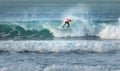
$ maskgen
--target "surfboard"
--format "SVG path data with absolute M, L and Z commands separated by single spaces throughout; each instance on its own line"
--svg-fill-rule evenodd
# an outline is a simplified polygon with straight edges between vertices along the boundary
M 71 28 L 69 27 L 64 27 L 64 28 L 60 26 L 61 27 L 57 27 L 58 29 L 65 30 L 71 30 Z

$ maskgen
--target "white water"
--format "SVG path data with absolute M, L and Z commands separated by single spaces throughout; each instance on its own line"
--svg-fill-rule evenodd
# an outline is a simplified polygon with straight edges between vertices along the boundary
M 55 66 L 57 65 L 54 65 L 47 67 L 42 71 L 119 71 L 119 69 L 115 69 L 117 70 L 114 69 L 118 67 L 112 66 L 79 66 L 75 65 L 71 66 L 61 66 L 63 65 L 59 66 L 61 65 L 57 66 L 59 65 Z
M 120 19 L 118 17 L 118 24 L 116 25 L 105 25 L 104 27 L 98 35 L 102 38 L 109 39 L 120 39 Z
M 20 63 L 19 67 L 14 66 L 14 65 L 7 68 L 6 67 L 0 68 L 1 71 L 119 71 L 120 69 L 119 70 L 120 67 L 119 66 L 115 67 L 117 66 L 98 66 L 100 65 L 96 66 L 85 66 L 71 65 L 52 65 L 44 68 L 40 68 L 40 66 L 36 66 L 29 64 L 25 64 L 24 62 L 24 65 L 21 65 Z
M 97 41 L 81 40 L 74 40 L 72 41 L 68 40 L 64 41 L 66 40 L 61 41 L 63 40 L 45 41 L 36 41 L 32 40 L 30 41 L 0 41 L 0 51 L 4 51 L 17 52 L 21 52 L 28 51 L 44 53 L 51 52 L 66 52 L 79 51 L 94 52 L 102 53 L 104 52 L 108 52 L 116 50 L 120 50 L 120 41 L 114 40 L 115 41 L 110 40 L 112 41 Z

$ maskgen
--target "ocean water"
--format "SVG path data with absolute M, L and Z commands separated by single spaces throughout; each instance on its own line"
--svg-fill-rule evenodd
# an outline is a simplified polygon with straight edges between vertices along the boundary
M 0 56 L 0 70 L 3 71 L 97 71 L 119 71 L 120 69 L 120 51 L 119 53 L 120 47 L 120 40 L 53 40 L 47 41 L 49 40 L 44 41 L 36 40 L 25 40 L 15 41 L 11 40 L 3 41 L 1 39 L 0 44 L 0 51 L 1 49 Z
M 58 3 L 60 2 L 52 3 L 39 3 L 35 2 L 31 3 L 21 2 L 11 2 L 14 4 L 7 3 L 7 1 L 3 3 L 5 4 L 0 3 L 0 71 L 120 71 L 120 37 L 120 32 L 119 34 L 120 26 L 120 10 L 119 6 L 120 6 L 119 2 L 115 2 L 111 3 L 104 2 L 98 3 L 100 2 L 82 3 L 74 3 L 70 2 L 66 3 Z M 67 19 L 65 18 L 70 18 L 73 20 L 70 24 L 70 29 L 60 29 L 59 27 L 64 23 L 64 19 Z

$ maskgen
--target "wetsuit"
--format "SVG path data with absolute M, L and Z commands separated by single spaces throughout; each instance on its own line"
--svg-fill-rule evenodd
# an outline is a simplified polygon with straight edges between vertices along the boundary
M 65 25 L 68 25 L 65 27 L 68 27 L 69 29 L 70 25 L 69 22 L 65 22 L 63 26 L 62 26 L 64 29 Z
M 70 26 L 69 22 L 71 22 L 71 19 L 66 19 L 64 25 L 62 26 L 64 28 L 65 26 L 69 28 Z M 67 26 L 66 25 L 67 25 Z

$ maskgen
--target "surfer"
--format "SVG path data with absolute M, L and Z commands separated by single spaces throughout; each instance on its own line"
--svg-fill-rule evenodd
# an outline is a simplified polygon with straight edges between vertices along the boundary
M 68 28 L 70 27 L 70 25 L 69 22 L 73 21 L 71 19 L 66 19 L 64 23 L 62 26 L 63 29 L 65 26 Z M 67 25 L 67 26 L 66 26 Z

